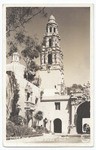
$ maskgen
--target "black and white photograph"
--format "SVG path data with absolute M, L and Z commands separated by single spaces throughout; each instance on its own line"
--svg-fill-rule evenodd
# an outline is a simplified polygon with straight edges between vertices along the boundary
M 4 145 L 7 146 L 78 146 L 93 146 L 93 121 L 92 108 L 93 104 L 92 97 L 92 76 L 91 72 L 92 52 L 92 5 L 63 5 L 60 6 L 56 5 L 49 6 L 19 5 L 4 5 L 5 27 L 5 49 L 3 50 L 5 74 L 4 79 L 4 104 L 3 102 L 4 110 L 3 112 L 4 116 Z

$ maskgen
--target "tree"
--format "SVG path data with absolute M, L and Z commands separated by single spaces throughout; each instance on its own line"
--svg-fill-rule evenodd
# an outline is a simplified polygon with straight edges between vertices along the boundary
M 24 123 L 24 118 L 22 116 L 16 115 L 17 116 L 13 116 L 12 115 L 11 120 L 15 125 L 23 125 Z
M 17 29 L 21 27 L 24 28 L 24 25 L 27 23 L 36 16 L 36 15 L 41 14 L 44 16 L 48 15 L 47 14 L 46 12 L 45 14 L 45 7 L 7 7 L 6 10 L 6 30 L 7 36 L 11 36 L 10 35 L 12 31 L 16 31 Z
M 70 87 L 67 87 L 67 92 L 69 96 L 73 91 L 73 93 L 77 91 L 78 90 L 79 91 L 83 91 L 83 86 L 79 84 L 74 84 Z
M 7 7 L 6 10 L 6 33 L 7 41 L 7 45 L 9 49 L 9 51 L 7 55 L 7 56 L 11 56 L 13 53 L 14 52 L 18 51 L 18 47 L 22 44 L 26 44 L 24 46 L 26 45 L 28 50 L 29 49 L 31 48 L 32 51 L 32 44 L 33 46 L 33 50 L 36 52 L 36 49 L 39 46 L 35 44 L 37 43 L 33 41 L 37 40 L 35 39 L 33 40 L 32 38 L 27 35 L 25 25 L 32 19 L 37 15 L 42 14 L 40 15 L 45 16 L 48 14 L 46 13 L 45 12 L 45 8 L 43 7 Z M 30 56 L 30 51 L 29 50 L 28 56 Z M 31 56 L 33 56 L 34 58 L 34 52 Z M 34 48 L 36 45 L 37 47 L 34 49 Z M 37 53 L 35 53 L 35 56 L 36 56 Z M 26 47 L 25 48 L 26 50 Z
M 35 74 L 35 72 L 40 68 L 36 64 L 34 60 L 36 58 L 39 56 L 39 53 L 41 49 L 41 45 L 39 43 L 38 39 L 35 37 L 33 38 L 28 35 L 26 31 L 25 25 L 32 19 L 37 15 L 41 14 L 42 16 L 46 16 L 45 9 L 44 7 L 7 7 L 6 10 L 6 32 L 7 50 L 7 58 L 8 58 L 14 54 L 12 53 L 19 51 L 22 55 L 26 64 L 26 71 L 25 76 L 26 74 L 26 79 L 30 81 L 34 80 Z M 8 102 L 6 106 L 8 115 L 8 118 L 15 115 L 19 114 L 18 105 L 17 107 L 17 102 L 19 98 L 19 88 L 13 72 L 7 72 L 8 76 L 10 80 L 10 86 L 11 94 L 8 100 Z M 28 79 L 27 76 L 27 72 L 28 74 Z M 11 111 L 10 108 L 10 104 L 11 106 Z M 7 95 L 8 97 L 8 93 L 7 91 Z M 10 98 L 10 103 L 9 101 Z
M 28 35 L 26 31 L 25 25 L 32 19 L 37 15 L 47 16 L 47 14 L 44 7 L 7 7 L 6 10 L 6 28 L 7 46 L 8 51 L 7 54 L 7 58 L 9 58 L 15 52 L 19 51 L 20 54 L 20 51 L 24 59 L 26 66 L 26 70 L 25 77 L 27 73 L 28 75 L 27 80 L 30 81 L 34 80 L 34 76 L 35 76 L 34 72 L 36 72 L 39 68 L 39 66 L 35 63 L 34 59 L 38 57 L 41 50 L 41 45 L 36 37 L 33 38 Z
M 34 116 L 34 117 L 38 122 L 38 127 L 39 125 L 39 120 L 40 122 L 43 118 L 43 112 L 42 111 L 38 111 Z
M 89 100 L 90 98 L 90 83 L 88 81 L 86 85 L 85 83 L 83 86 L 83 95 L 85 99 L 85 100 Z

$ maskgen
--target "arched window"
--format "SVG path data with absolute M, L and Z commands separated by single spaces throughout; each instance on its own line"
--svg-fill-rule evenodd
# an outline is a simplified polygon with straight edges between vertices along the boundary
M 56 28 L 54 28 L 54 32 L 56 32 Z
M 49 39 L 49 47 L 53 46 L 52 45 L 52 41 L 53 40 Z
M 49 54 L 48 57 L 48 64 L 52 64 L 52 54 Z
M 50 27 L 50 32 L 52 32 L 52 27 Z
M 48 27 L 46 27 L 46 32 L 48 32 Z

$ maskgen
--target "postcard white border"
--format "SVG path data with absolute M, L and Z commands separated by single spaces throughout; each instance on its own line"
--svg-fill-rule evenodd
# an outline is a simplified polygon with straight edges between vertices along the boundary
M 90 65 L 90 73 L 91 89 L 91 113 L 92 125 L 93 126 L 93 101 L 94 103 L 93 98 L 93 50 L 92 51 L 91 49 L 93 49 L 93 6 L 92 4 L 75 4 L 71 3 L 73 4 L 59 4 L 61 5 L 53 4 L 42 4 L 44 5 L 40 4 L 41 5 L 37 4 L 15 4 L 15 6 L 19 6 L 24 7 L 28 6 L 33 7 L 38 6 L 55 7 L 90 7 L 91 20 L 90 23 L 90 60 L 91 60 Z M 6 24 L 4 19 L 3 24 L 4 28 L 3 29 L 3 91 L 4 91 L 6 86 L 6 82 L 5 78 L 6 80 L 5 74 L 6 76 L 6 60 L 5 56 L 6 52 L 6 37 L 5 33 L 6 29 Z M 6 144 L 5 136 L 6 134 L 5 130 L 6 126 L 6 113 L 5 115 L 6 106 L 4 105 L 6 102 L 6 94 L 7 93 L 3 92 L 3 118 L 2 116 L 3 120 L 3 135 L 4 133 L 3 140 L 3 145 L 6 146 L 10 147 L 11 146 L 13 147 L 13 145 L 7 145 Z M 93 127 L 92 126 L 91 136 L 91 142 L 89 143 L 87 143 L 87 145 L 80 143 L 80 146 L 79 143 L 74 144 L 72 143 L 65 144 L 59 143 L 57 146 L 56 144 L 55 142 L 55 147 L 63 147 L 61 146 L 65 147 L 66 146 L 71 147 L 76 146 L 81 147 L 85 146 L 89 147 L 87 146 L 92 146 L 93 144 Z M 31 147 L 36 146 L 36 143 L 32 143 L 31 145 L 29 144 L 27 145 L 16 143 L 16 145 L 14 145 L 14 147 L 18 147 L 16 146 L 22 147 L 20 146 L 25 147 Z M 3 12 L 4 10 L 3 15 L 3 19 L 6 18 L 4 11 L 5 13 L 5 7 L 7 6 L 7 7 L 10 6 L 14 6 L 14 4 L 7 4 L 3 6 L 4 7 Z M 50 147 L 50 146 L 54 147 L 54 143 L 52 144 L 45 144 L 44 142 L 42 146 L 42 143 L 37 146 L 39 147 L 43 146 L 46 147 L 44 146 Z

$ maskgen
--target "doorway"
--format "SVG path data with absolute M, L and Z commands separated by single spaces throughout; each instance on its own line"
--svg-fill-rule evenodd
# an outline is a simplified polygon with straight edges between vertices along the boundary
M 54 133 L 62 133 L 62 121 L 58 118 L 54 120 Z

